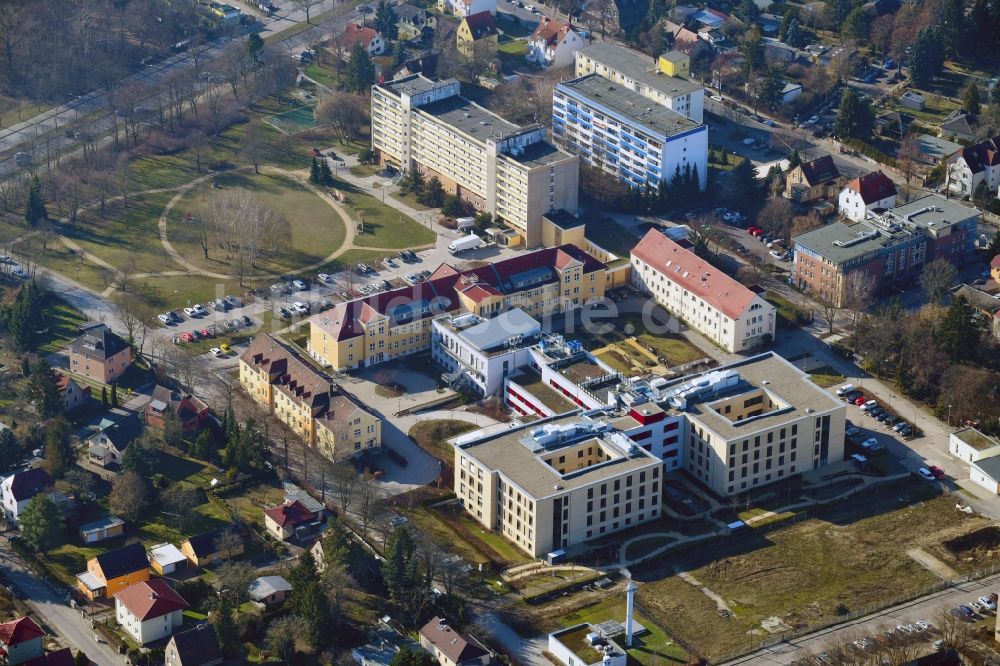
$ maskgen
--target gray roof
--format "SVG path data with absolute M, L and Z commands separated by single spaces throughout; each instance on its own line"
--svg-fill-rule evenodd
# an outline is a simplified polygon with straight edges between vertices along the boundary
M 419 14 L 426 14 L 426 10 L 416 6 L 406 3 L 395 6 L 396 15 L 400 19 L 411 19 Z
M 573 158 L 572 155 L 560 149 L 547 141 L 538 141 L 522 148 L 521 152 L 515 155 L 514 154 L 504 153 L 504 157 L 513 161 L 531 168 L 550 164 Z
M 507 342 L 511 337 L 519 335 L 525 337 L 537 335 L 541 330 L 540 323 L 517 307 L 487 320 L 458 333 L 472 345 L 481 351 L 487 351 L 501 346 Z
M 703 126 L 672 110 L 657 104 L 651 100 L 619 84 L 594 74 L 557 84 L 557 88 L 567 92 L 571 91 L 590 101 L 622 116 L 630 122 L 642 127 L 649 133 L 668 137 L 697 129 Z
M 942 160 L 955 153 L 962 148 L 962 145 L 946 139 L 927 134 L 918 136 L 917 141 L 920 152 L 930 157 L 935 160 Z
M 986 292 L 966 284 L 962 284 L 952 289 L 951 292 L 953 297 L 962 296 L 974 307 L 982 311 L 987 312 L 992 316 L 995 312 L 1000 311 L 1000 299 Z
M 973 466 L 979 469 L 995 481 L 1000 482 L 1000 455 L 984 458 L 972 463 Z
M 380 85 L 391 92 L 397 95 L 404 93 L 412 96 L 416 94 L 433 90 L 440 87 L 444 87 L 456 83 L 457 79 L 451 78 L 443 79 L 439 81 L 435 81 L 419 74 L 415 74 L 403 78 L 386 82 Z
M 893 238 L 900 239 L 914 235 L 909 231 L 903 230 L 892 232 L 876 228 L 865 222 L 849 225 L 837 221 L 793 238 L 793 243 L 811 251 L 838 265 L 864 255 L 882 250 L 888 240 Z M 836 240 L 847 244 L 875 231 L 879 232 L 867 239 L 844 246 L 835 244 Z
M 85 532 L 96 531 L 111 528 L 120 525 L 124 525 L 124 521 L 118 517 L 112 516 L 108 516 L 79 526 L 79 532 Z
M 703 85 L 682 78 L 669 76 L 658 71 L 655 60 L 643 54 L 609 42 L 594 42 L 578 51 L 584 55 L 643 85 L 654 89 L 670 97 L 680 96 L 704 89 Z
M 948 199 L 937 194 L 930 194 L 902 205 L 898 205 L 891 210 L 892 216 L 907 219 L 917 227 L 931 231 L 935 236 L 938 229 L 946 228 L 979 216 L 981 211 L 964 205 L 955 199 Z
M 298 488 L 293 490 L 286 489 L 286 494 L 283 496 L 287 504 L 296 501 L 301 502 L 310 512 L 317 513 L 325 511 L 325 507 L 322 503 L 315 499 L 302 489 Z
M 497 138 L 502 134 L 507 135 L 520 131 L 520 127 L 508 121 L 463 97 L 457 95 L 419 107 L 420 111 L 433 116 L 457 130 L 480 141 L 486 141 L 492 137 Z
M 252 582 L 249 588 L 249 593 L 252 598 L 260 600 L 267 597 L 277 592 L 289 592 L 293 589 L 288 581 L 280 576 L 263 576 L 256 579 Z

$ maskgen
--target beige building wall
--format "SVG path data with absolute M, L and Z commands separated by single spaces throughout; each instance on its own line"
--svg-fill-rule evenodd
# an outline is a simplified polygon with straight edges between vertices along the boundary
M 381 441 L 381 420 L 364 410 L 356 409 L 352 414 L 332 422 L 322 418 L 316 421 L 316 445 L 323 455 L 334 461 L 346 458 L 361 450 L 376 447 Z

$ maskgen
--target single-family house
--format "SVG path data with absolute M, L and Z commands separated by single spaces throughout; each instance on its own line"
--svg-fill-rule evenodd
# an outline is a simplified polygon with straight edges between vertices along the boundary
M 86 571 L 77 575 L 77 589 L 89 600 L 110 599 L 118 592 L 138 583 L 148 581 L 150 577 L 148 560 L 145 548 L 139 543 L 134 543 L 100 554 L 88 560 Z
M 53 479 L 43 468 L 33 468 L 28 470 L 17 472 L 0 480 L 0 498 L 7 521 L 15 524 L 19 521 L 19 517 L 30 500 L 40 493 L 46 493 L 51 491 L 53 487 Z
M 219 647 L 217 635 L 212 624 L 208 623 L 202 623 L 192 628 L 173 634 L 167 644 L 164 653 L 165 666 L 216 666 L 224 662 L 224 657 Z
M 76 662 L 71 648 L 66 647 L 55 651 L 46 653 L 33 659 L 23 662 L 25 666 L 75 666 Z
M 361 666 L 391 666 L 394 658 L 405 646 L 415 653 L 423 654 L 425 650 L 415 641 L 398 628 L 394 624 L 388 617 L 383 617 L 374 628 L 368 632 L 369 643 L 352 648 L 351 654 L 357 664 Z
M 298 500 L 291 503 L 269 508 L 264 510 L 266 530 L 281 541 L 289 540 L 294 534 L 297 527 L 305 527 L 317 521 L 317 515 L 310 511 Z
M 425 9 L 408 3 L 403 3 L 395 7 L 397 18 L 398 38 L 402 40 L 421 39 L 428 39 L 432 37 L 437 25 L 436 17 Z
M 1000 134 L 960 149 L 950 157 L 947 172 L 947 187 L 952 192 L 964 196 L 974 194 L 981 183 L 985 183 L 986 188 L 990 191 L 996 191 L 1000 185 Z
M 773 37 L 779 33 L 782 17 L 766 12 L 759 15 L 757 22 L 763 35 L 770 37 Z
M 180 550 L 194 566 L 201 567 L 209 566 L 217 562 L 242 555 L 244 551 L 244 543 L 239 539 L 227 538 L 229 533 L 233 532 L 233 527 L 218 529 L 188 538 L 181 545 Z
M 419 630 L 419 644 L 434 656 L 442 666 L 470 666 L 477 665 L 486 666 L 492 662 L 492 653 L 475 638 L 468 634 L 462 634 L 454 630 L 441 617 L 434 617 Z
M 126 372 L 133 362 L 132 349 L 125 340 L 113 332 L 105 324 L 95 323 L 80 328 L 81 335 L 70 343 L 69 352 L 69 370 L 97 382 L 108 384 L 118 381 Z
M 285 504 L 290 504 L 297 501 L 301 503 L 307 510 L 315 515 L 317 520 L 323 520 L 326 516 L 327 511 L 325 506 L 318 500 L 314 498 L 307 492 L 295 484 L 287 481 L 281 483 L 284 493 L 283 499 Z
M 117 620 L 120 626 L 142 646 L 172 635 L 183 623 L 183 611 L 189 607 L 188 603 L 161 578 L 137 583 L 114 594 Z
M 967 142 L 971 142 L 975 137 L 977 119 L 975 115 L 962 109 L 956 109 L 950 113 L 939 126 L 939 135 L 944 138 Z
M 497 52 L 499 32 L 493 15 L 487 11 L 477 13 L 463 17 L 456 31 L 457 51 L 466 58 L 481 57 L 495 58 Z
M 497 13 L 497 0 L 438 0 L 437 4 L 439 11 L 445 14 L 452 14 L 458 17 L 463 17 L 485 11 L 487 11 L 494 15 Z
M 382 35 L 372 28 L 349 21 L 339 39 L 339 44 L 343 50 L 345 56 L 349 56 L 355 45 L 360 43 L 370 56 L 380 55 L 386 51 L 387 45 Z
M 60 373 L 56 375 L 56 381 L 63 407 L 63 412 L 70 412 L 82 406 L 88 401 L 91 396 L 91 387 L 82 385 L 67 375 Z
M 172 412 L 177 416 L 184 437 L 191 437 L 197 434 L 206 424 L 209 416 L 209 407 L 201 400 L 195 396 L 157 385 L 154 389 L 145 411 L 145 425 L 162 430 L 165 426 L 165 420 L 167 412 Z
M 29 617 L 22 617 L 0 624 L 0 663 L 14 666 L 42 656 L 43 650 L 44 631 Z
M 291 585 L 287 580 L 280 576 L 263 576 L 255 579 L 251 584 L 249 588 L 249 595 L 252 600 L 270 607 L 282 604 L 285 600 L 288 594 L 292 589 Z
M 897 190 L 894 182 L 881 171 L 878 170 L 852 180 L 840 192 L 838 210 L 840 214 L 856 222 L 865 220 L 870 212 L 876 210 L 893 208 L 896 203 Z
M 528 52 L 525 59 L 544 67 L 562 67 L 573 63 L 576 51 L 586 46 L 587 42 L 574 27 L 571 22 L 564 22 L 547 17 L 543 17 L 533 33 L 528 39 Z
M 93 463 L 102 467 L 107 467 L 112 464 L 120 465 L 128 446 L 141 436 L 143 425 L 137 414 L 119 409 L 115 417 L 103 420 L 97 433 L 88 438 L 88 460 Z
M 153 546 L 148 553 L 149 561 L 151 566 L 156 573 L 162 576 L 171 574 L 185 567 L 188 561 L 186 556 L 177 547 L 170 543 L 164 543 Z
M 806 205 L 833 197 L 841 189 L 842 178 L 832 156 L 825 155 L 816 159 L 801 163 L 789 171 L 786 176 L 786 183 L 785 196 L 795 203 Z
M 112 516 L 108 516 L 98 520 L 84 524 L 79 527 L 79 531 L 82 541 L 87 544 L 93 543 L 120 536 L 124 533 L 124 521 L 118 517 Z
M 667 21 L 666 24 L 666 30 L 671 34 L 673 41 L 672 50 L 683 53 L 689 57 L 691 61 L 695 61 L 704 56 L 709 56 L 712 51 L 712 47 L 695 32 L 689 29 L 682 24 L 677 24 Z

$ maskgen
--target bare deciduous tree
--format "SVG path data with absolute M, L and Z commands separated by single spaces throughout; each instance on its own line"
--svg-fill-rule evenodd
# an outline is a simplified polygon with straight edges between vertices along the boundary
M 919 280 L 921 286 L 924 290 L 930 303 L 940 303 L 944 296 L 955 283 L 958 276 L 958 271 L 952 263 L 946 259 L 940 258 L 926 264 L 921 273 Z
M 380 512 L 383 499 L 378 484 L 373 475 L 365 474 L 360 477 L 357 489 L 357 514 L 360 521 L 362 536 L 366 535 L 369 525 L 376 519 Z

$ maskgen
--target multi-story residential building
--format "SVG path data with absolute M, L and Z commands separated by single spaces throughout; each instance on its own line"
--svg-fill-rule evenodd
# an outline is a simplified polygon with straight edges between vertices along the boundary
M 560 147 L 579 156 L 589 164 L 615 176 L 631 187 L 658 187 L 661 181 L 668 182 L 677 173 L 696 176 L 700 187 L 705 188 L 708 162 L 708 128 L 689 119 L 663 106 L 651 105 L 648 99 L 626 87 L 595 74 L 591 74 L 557 84 L 553 94 L 553 138 Z
M 794 256 L 791 277 L 793 285 L 843 307 L 847 281 L 852 274 L 866 275 L 876 286 L 877 291 L 884 292 L 894 286 L 908 286 L 918 277 L 926 262 L 941 258 L 960 264 L 973 253 L 976 227 L 980 212 L 956 201 L 932 194 L 879 214 L 870 216 L 867 221 L 851 224 L 835 222 L 793 238 Z
M 72 341 L 69 350 L 69 370 L 97 382 L 108 384 L 118 381 L 126 372 L 133 362 L 132 348 L 128 343 L 108 328 L 105 324 L 95 323 L 81 327 L 79 337 Z
M 497 13 L 497 0 L 438 0 L 437 5 L 440 12 L 447 14 L 452 14 L 458 17 L 463 17 L 485 11 L 487 11 L 494 15 Z
M 607 266 L 574 245 L 563 245 L 533 252 L 477 268 L 460 271 L 447 264 L 440 265 L 425 282 L 342 303 L 310 319 L 309 353 L 316 360 L 339 371 L 370 366 L 398 357 L 427 350 L 431 346 L 432 323 L 436 317 L 445 314 L 473 313 L 482 317 L 492 317 L 508 309 L 519 308 L 532 318 L 541 319 L 576 309 L 588 302 L 602 299 L 609 280 Z
M 1000 186 L 1000 136 L 996 136 L 962 148 L 949 157 L 947 161 L 947 188 L 956 194 L 970 196 L 974 194 L 981 183 L 985 183 L 988 190 L 994 195 Z
M 381 445 L 381 420 L 340 389 L 329 377 L 315 369 L 270 335 L 259 334 L 240 358 L 240 383 L 253 400 L 271 410 L 277 417 L 310 445 L 314 445 L 331 460 L 338 460 L 365 449 L 377 447 Z
M 620 375 L 592 376 L 587 354 L 554 343 L 539 359 L 542 364 L 542 381 L 521 394 L 529 400 L 535 400 L 538 387 L 557 390 L 574 400 L 591 420 L 602 421 L 663 462 L 666 472 L 681 471 L 694 477 L 722 496 L 737 494 L 842 459 L 846 408 L 830 394 L 814 384 L 808 376 L 772 351 L 704 372 L 677 378 L 656 377 L 626 378 Z
M 680 114 L 699 124 L 703 122 L 704 102 L 704 86 L 688 79 L 689 73 L 690 57 L 677 51 L 669 51 L 654 62 L 646 55 L 610 42 L 595 42 L 575 52 L 575 75 L 579 77 L 595 74 L 619 84 L 656 103 Z
M 447 192 L 457 195 L 479 210 L 490 212 L 496 221 L 514 228 L 529 248 L 541 243 L 541 219 L 547 212 L 560 209 L 576 213 L 578 192 L 578 159 L 560 150 L 546 141 L 546 129 L 540 125 L 517 126 L 459 95 L 459 82 L 451 78 L 436 82 L 418 74 L 372 86 L 372 146 L 379 156 L 380 162 L 408 172 L 414 168 L 427 177 L 438 177 Z
M 826 155 L 819 158 L 799 164 L 788 172 L 786 176 L 786 183 L 785 196 L 795 203 L 804 205 L 833 198 L 841 190 L 842 178 L 832 156 Z
M 856 222 L 864 221 L 871 212 L 892 208 L 896 203 L 897 190 L 894 182 L 879 170 L 859 177 L 851 181 L 840 191 L 838 211 L 841 215 Z
M 536 343 L 542 334 L 541 324 L 518 307 L 487 319 L 471 313 L 456 315 L 443 315 L 433 320 L 431 348 L 433 359 L 447 371 L 443 378 L 453 387 L 463 384 L 470 385 L 482 395 L 493 395 L 503 387 L 503 379 L 530 360 L 529 348 Z
M 584 46 L 587 42 L 574 27 L 571 22 L 564 22 L 544 16 L 540 21 L 534 32 L 528 38 L 528 52 L 525 59 L 544 67 L 563 67 L 573 63 L 575 53 Z
M 776 322 L 775 307 L 765 300 L 761 289 L 745 287 L 686 248 L 671 240 L 659 230 L 653 229 L 648 232 L 632 251 L 632 280 L 636 288 L 652 295 L 656 302 L 687 324 L 730 352 L 751 350 L 774 338 Z
M 487 10 L 476 14 L 468 15 L 462 19 L 456 31 L 456 41 L 458 53 L 467 58 L 483 57 L 490 59 L 495 58 L 497 52 L 499 32 L 493 15 Z
M 497 530 L 527 553 L 536 557 L 655 519 L 659 516 L 662 469 L 661 461 L 612 428 L 607 422 L 582 415 L 570 415 L 533 423 L 498 432 L 482 431 L 465 436 L 455 446 L 455 492 L 466 511 L 487 528 Z

